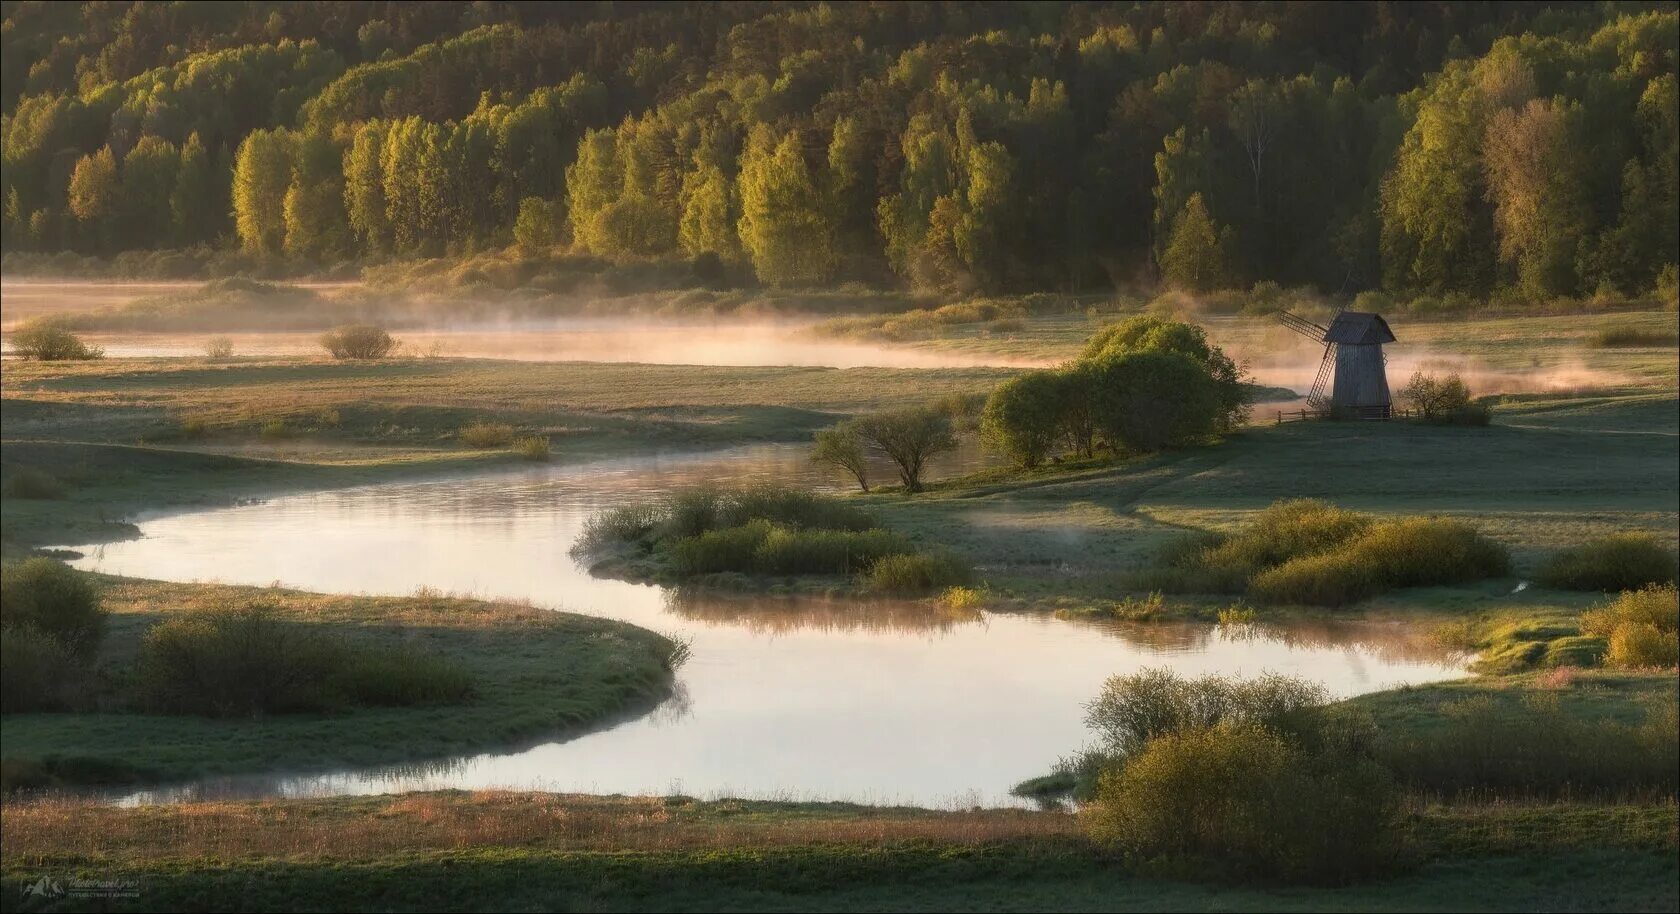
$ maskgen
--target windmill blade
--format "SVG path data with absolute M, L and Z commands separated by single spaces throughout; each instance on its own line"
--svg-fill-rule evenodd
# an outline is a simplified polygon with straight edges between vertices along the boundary
M 1316 341 L 1321 341 L 1327 332 L 1326 328 L 1286 311 L 1280 311 L 1277 315 L 1279 320 L 1283 325 Z
M 1329 342 L 1326 346 L 1323 358 L 1311 389 L 1307 397 L 1308 403 L 1316 410 L 1324 410 L 1328 404 L 1327 393 L 1334 378 L 1337 344 Z

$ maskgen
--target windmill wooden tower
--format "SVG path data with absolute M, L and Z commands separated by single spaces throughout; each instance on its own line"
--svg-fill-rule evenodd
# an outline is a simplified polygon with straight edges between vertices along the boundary
M 1324 355 L 1307 400 L 1314 409 L 1339 417 L 1363 419 L 1389 419 L 1392 414 L 1392 400 L 1386 377 L 1386 360 L 1381 347 L 1397 340 L 1380 314 L 1340 311 L 1328 329 L 1284 310 L 1278 315 L 1284 325 L 1325 345 Z

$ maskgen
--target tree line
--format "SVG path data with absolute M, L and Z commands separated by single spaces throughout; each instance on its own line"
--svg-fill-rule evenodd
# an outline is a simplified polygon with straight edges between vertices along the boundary
M 1417 294 L 1569 296 L 1650 290 L 1680 248 L 1680 139 L 1676 119 L 1680 16 L 1672 4 L 774 4 L 646 5 L 565 15 L 522 11 L 514 4 L 327 4 L 323 24 L 294 23 L 301 6 L 229 3 L 220 20 L 173 23 L 203 49 L 158 43 L 165 25 L 153 4 L 87 4 L 80 17 L 104 43 L 68 37 L 64 12 L 21 3 L 8 11 L 4 139 L 5 248 L 94 252 L 215 243 L 311 261 L 446 255 L 507 246 L 542 252 L 555 245 L 611 259 L 692 259 L 716 275 L 784 287 L 857 281 L 951 294 L 1097 289 L 1156 279 L 1195 292 L 1268 281 L 1344 294 L 1374 288 Z M 20 75 L 17 50 L 43 54 Z

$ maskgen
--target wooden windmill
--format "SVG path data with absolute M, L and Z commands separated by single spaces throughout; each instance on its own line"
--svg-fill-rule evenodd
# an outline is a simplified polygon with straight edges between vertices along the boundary
M 1392 400 L 1386 377 L 1386 359 L 1381 346 L 1397 341 L 1385 320 L 1378 314 L 1346 311 L 1338 312 L 1328 329 L 1286 311 L 1278 314 L 1284 325 L 1325 345 L 1324 355 L 1307 399 L 1313 409 L 1343 418 L 1388 419 L 1392 413 Z

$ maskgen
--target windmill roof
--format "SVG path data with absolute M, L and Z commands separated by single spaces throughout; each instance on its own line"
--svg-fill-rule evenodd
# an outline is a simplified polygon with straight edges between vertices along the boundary
M 1369 345 L 1395 342 L 1396 338 L 1382 317 L 1374 313 L 1344 311 L 1336 315 L 1324 336 L 1324 342 L 1353 345 Z

